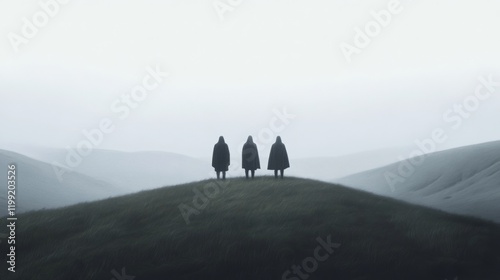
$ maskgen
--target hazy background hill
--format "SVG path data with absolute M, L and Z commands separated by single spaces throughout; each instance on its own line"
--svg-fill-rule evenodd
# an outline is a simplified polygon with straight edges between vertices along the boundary
M 205 161 L 178 154 L 158 151 L 132 152 L 126 152 L 110 150 L 95 149 L 87 156 L 83 158 L 80 164 L 71 170 L 84 174 L 99 180 L 103 180 L 117 187 L 121 193 L 127 193 L 164 186 L 173 185 L 209 178 L 213 173 L 210 164 Z M 68 150 L 63 149 L 41 148 L 31 148 L 27 153 L 36 158 L 51 163 L 55 162 L 66 165 L 66 158 L 68 154 Z
M 375 193 L 460 214 L 472 215 L 500 222 L 498 207 L 500 203 L 500 193 L 497 186 L 500 181 L 500 142 L 492 142 L 427 155 L 422 166 L 417 167 L 415 173 L 403 183 L 397 183 L 393 193 L 384 176 L 388 171 L 397 174 L 402 163 L 395 160 L 403 153 L 402 148 L 387 149 L 360 153 L 339 157 L 291 159 L 292 167 L 284 173 L 289 176 L 296 176 L 327 181 L 344 176 L 332 181 Z M 59 206 L 160 187 L 201 180 L 215 177 L 209 158 L 199 159 L 172 153 L 154 151 L 146 152 L 126 152 L 96 149 L 89 155 L 83 158 L 78 166 L 64 174 L 62 183 L 58 181 L 51 163 L 56 162 L 64 164 L 68 151 L 64 149 L 56 149 L 33 147 L 24 151 L 39 161 L 16 153 L 2 151 L 2 161 L 19 162 L 27 167 L 19 175 L 20 180 L 29 182 L 21 191 L 29 192 L 26 203 L 20 200 L 20 211 Z M 267 157 L 262 156 L 261 161 L 261 170 L 257 171 L 257 176 L 273 174 L 267 170 Z M 228 176 L 244 176 L 243 170 L 239 169 Z M 69 191 L 53 196 L 49 194 L 65 189 Z M 232 158 L 232 164 L 239 164 L 240 158 Z M 6 194 L 1 194 L 0 200 L 4 199 Z
M 289 174 L 298 177 L 315 179 L 317 180 L 330 181 L 336 178 L 340 178 L 393 163 L 398 161 L 398 157 L 403 154 L 408 148 L 388 148 L 386 149 L 368 151 L 336 157 L 326 157 L 304 158 L 294 159 L 291 163 L 291 168 L 286 172 Z
M 398 175 L 403 162 L 396 163 L 343 178 L 333 181 L 352 187 L 418 204 L 432 207 L 456 213 L 471 215 L 500 222 L 500 141 L 496 141 L 428 154 L 422 164 L 416 167 L 414 173 L 402 182 L 396 182 L 393 192 L 384 175 L 390 173 Z
M 167 185 L 172 185 L 200 180 L 215 176 L 211 163 L 211 157 L 195 158 L 173 153 L 159 151 L 127 152 L 110 150 L 94 149 L 91 154 L 83 159 L 80 165 L 70 169 L 95 178 L 104 180 L 119 187 L 125 191 L 135 191 Z M 291 168 L 286 170 L 285 174 L 293 176 L 318 180 L 329 181 L 392 163 L 398 161 L 398 157 L 407 149 L 401 148 L 388 148 L 334 157 L 291 158 Z M 68 150 L 33 146 L 29 147 L 24 146 L 18 149 L 20 153 L 48 163 L 57 162 L 64 165 Z M 241 155 L 233 149 L 230 170 L 230 176 L 244 176 L 244 171 L 241 167 Z M 267 171 L 268 154 L 260 154 L 261 169 L 256 172 L 256 176 L 273 175 L 272 171 Z
M 120 189 L 104 181 L 96 179 L 80 173 L 76 172 L 67 173 L 63 182 L 59 181 L 51 165 L 19 154 L 3 150 L 0 150 L 0 164 L 4 169 L 0 174 L 0 183 L 3 187 L 0 193 L 0 201 L 2 206 L 0 210 L 0 216 L 7 215 L 6 196 L 7 198 L 7 166 L 12 163 L 16 163 L 16 181 L 17 185 L 16 194 L 16 207 L 18 212 L 44 208 L 59 207 L 74 204 L 80 202 L 106 198 L 120 193 Z

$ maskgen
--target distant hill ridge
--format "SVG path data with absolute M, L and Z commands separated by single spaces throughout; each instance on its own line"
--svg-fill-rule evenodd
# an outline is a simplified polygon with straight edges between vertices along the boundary
M 455 213 L 469 215 L 500 222 L 500 141 L 496 141 L 437 152 L 426 155 L 421 164 L 416 166 L 408 161 L 403 161 L 336 180 L 334 182 L 375 193 Z

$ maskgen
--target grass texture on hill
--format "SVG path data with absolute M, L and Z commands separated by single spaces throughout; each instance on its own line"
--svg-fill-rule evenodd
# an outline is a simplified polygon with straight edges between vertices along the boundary
M 500 279 L 500 227 L 495 224 L 471 218 L 454 215 L 413 205 L 328 183 L 295 178 L 276 179 L 269 177 L 261 177 L 253 180 L 230 178 L 223 183 L 223 187 L 214 188 L 214 181 L 204 181 L 152 190 L 64 208 L 26 213 L 18 216 L 16 253 L 17 257 L 16 273 L 8 272 L 5 266 L 0 273 L 0 279 L 49 279 L 53 280 L 102 279 L 118 279 L 115 273 L 135 276 L 134 280 L 177 279 L 420 279 Z M 315 256 L 315 250 L 319 245 L 317 238 L 341 244 L 325 261 L 317 261 L 317 266 L 306 273 L 303 268 L 304 260 Z M 205 190 L 213 197 L 206 200 L 195 200 L 205 208 L 196 209 L 192 199 Z M 185 209 L 194 209 L 187 224 L 179 208 L 180 204 Z M 301 274 L 294 273 L 291 266 L 302 266 Z M 1 252 L 7 252 L 7 243 L 1 242 Z

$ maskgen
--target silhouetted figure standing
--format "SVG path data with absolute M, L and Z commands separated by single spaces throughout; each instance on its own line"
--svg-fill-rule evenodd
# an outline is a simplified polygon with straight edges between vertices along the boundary
M 284 169 L 290 167 L 289 161 L 285 145 L 282 143 L 281 138 L 280 136 L 277 136 L 276 141 L 272 146 L 271 149 L 268 164 L 268 170 L 274 170 L 274 174 L 276 179 L 278 176 L 278 170 L 280 171 L 281 177 L 283 180 L 284 173 Z
M 251 177 L 254 178 L 256 169 L 260 169 L 260 163 L 257 146 L 256 145 L 253 141 L 253 140 L 252 136 L 249 136 L 246 143 L 244 145 L 242 151 L 242 168 L 246 170 L 245 171 L 246 178 L 249 178 L 249 171 L 251 171 Z
M 217 179 L 220 179 L 220 172 L 222 172 L 224 180 L 226 177 L 226 171 L 228 171 L 228 167 L 230 163 L 230 155 L 228 145 L 224 142 L 224 138 L 220 135 L 218 143 L 215 144 L 213 152 L 212 163 L 217 175 Z

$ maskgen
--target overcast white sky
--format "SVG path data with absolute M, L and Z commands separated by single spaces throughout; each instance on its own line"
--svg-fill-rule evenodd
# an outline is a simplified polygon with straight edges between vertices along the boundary
M 355 27 L 364 28 L 373 18 L 370 12 L 385 9 L 390 1 L 318 0 L 257 1 L 244 0 L 220 20 L 211 0 L 140 0 L 70 0 L 15 53 L 9 37 L 12 32 L 22 36 L 23 18 L 32 19 L 37 12 L 43 11 L 38 1 L 2 0 L 0 7 L 0 148 L 12 148 L 19 144 L 58 147 L 76 146 L 83 139 L 82 130 L 97 128 L 101 119 L 110 118 L 116 127 L 97 148 L 132 151 L 145 150 L 161 150 L 199 157 L 210 156 L 219 135 L 224 135 L 233 153 L 239 153 L 239 146 L 250 133 L 265 149 L 266 141 L 258 133 L 268 128 L 275 111 L 285 109 L 296 117 L 280 133 L 291 157 L 332 156 L 388 147 L 412 146 L 415 139 L 427 138 L 435 128 L 442 127 L 450 137 L 440 149 L 500 139 L 500 90 L 482 103 L 457 130 L 441 116 L 456 103 L 473 94 L 479 84 L 478 77 L 495 73 L 500 81 L 500 1 L 440 0 L 400 1 L 403 8 L 368 46 L 348 62 L 340 48 L 342 42 L 354 44 Z M 123 120 L 110 109 L 111 103 L 140 83 L 147 74 L 147 68 L 158 65 L 171 75 Z

